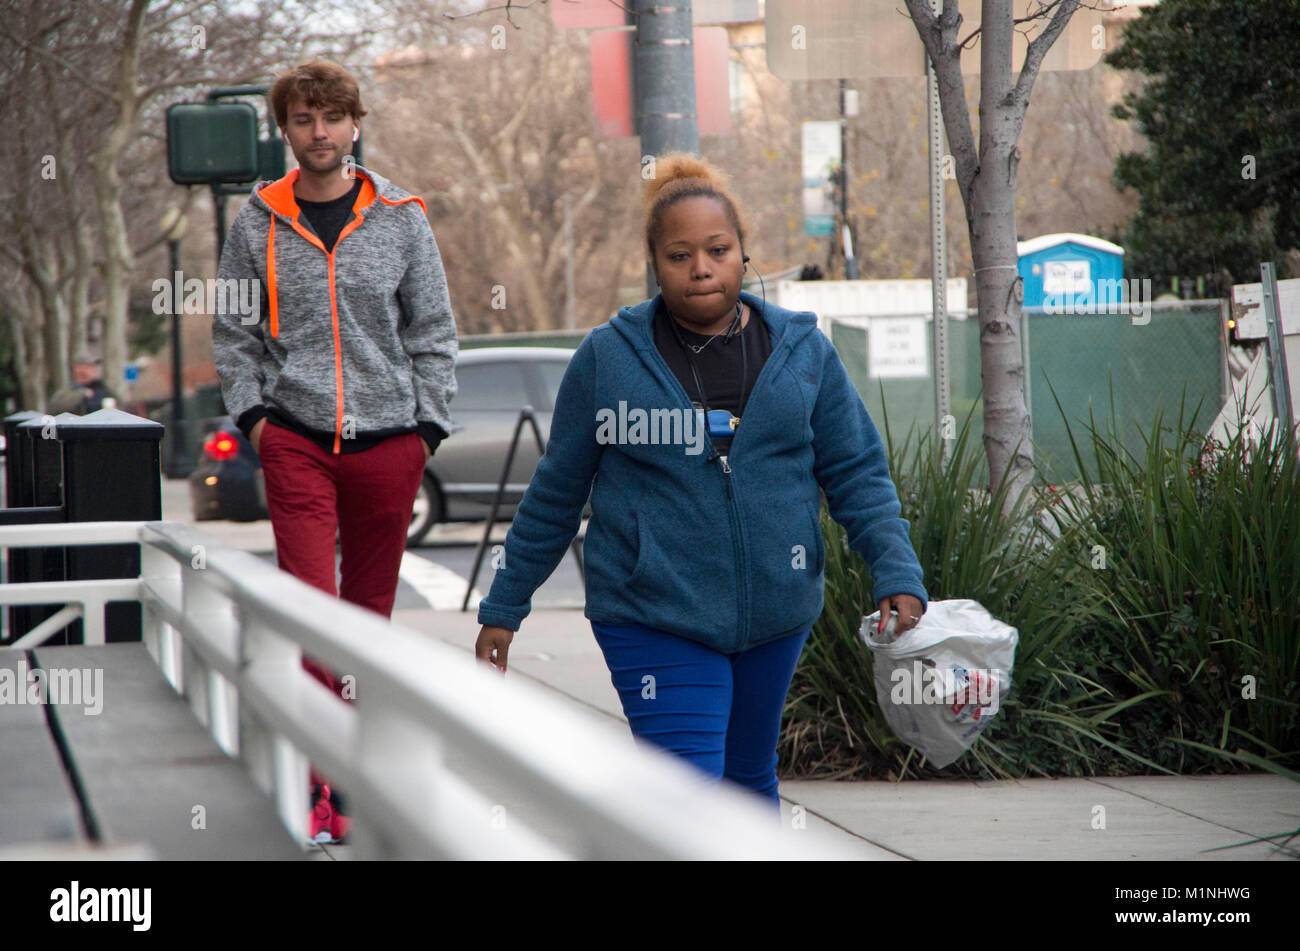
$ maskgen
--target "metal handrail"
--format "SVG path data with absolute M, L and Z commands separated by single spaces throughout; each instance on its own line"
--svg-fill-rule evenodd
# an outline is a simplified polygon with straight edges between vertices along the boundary
M 125 584 L 137 584 L 145 643 L 162 670 L 227 753 L 238 757 L 276 804 L 281 820 L 300 842 L 305 839 L 309 761 L 348 793 L 356 851 L 361 858 L 853 858 L 857 856 L 817 830 L 781 828 L 754 796 L 717 783 L 668 754 L 618 738 L 556 702 L 540 688 L 520 678 L 502 679 L 468 654 L 319 591 L 256 557 L 185 525 L 165 521 L 0 527 L 0 546 L 140 542 L 141 578 L 118 580 L 115 595 L 127 595 Z M 46 588 L 46 601 L 98 603 L 97 581 L 0 585 L 0 605 L 18 588 Z M 300 666 L 303 653 L 318 659 L 341 677 L 354 677 L 356 704 L 343 703 Z M 544 831 L 506 813 L 505 798 L 523 800 Z M 477 787 L 447 765 L 448 758 L 477 779 Z

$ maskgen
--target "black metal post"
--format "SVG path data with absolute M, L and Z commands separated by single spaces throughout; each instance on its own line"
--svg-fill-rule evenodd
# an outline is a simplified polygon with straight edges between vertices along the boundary
M 3 514 L 6 519 L 13 517 L 12 511 L 31 506 L 33 460 L 29 441 L 25 433 L 20 433 L 19 426 L 33 419 L 39 419 L 41 414 L 31 411 L 22 411 L 6 417 L 4 421 L 6 486 L 5 493 L 6 510 Z M 36 559 L 31 549 L 14 549 L 4 552 L 6 563 L 5 581 L 21 583 L 36 580 Z M 32 606 L 19 605 L 9 608 L 6 617 L 6 629 L 1 642 L 6 642 L 29 630 L 34 622 Z
M 185 417 L 183 403 L 183 360 L 181 324 L 182 308 L 177 304 L 182 300 L 181 288 L 173 288 L 171 325 L 172 345 L 172 409 L 171 422 L 172 428 L 167 476 L 171 478 L 183 478 L 189 475 L 192 467 L 186 452 Z M 181 270 L 180 261 L 180 243 L 177 239 L 168 241 L 172 277 L 175 281 Z
M 225 210 L 225 202 L 224 193 L 220 185 L 215 184 L 211 186 L 212 197 L 215 211 L 216 243 L 216 249 L 217 267 L 219 268 L 226 233 Z
M 41 414 L 33 411 L 22 411 L 4 418 L 6 485 L 6 507 L 12 509 L 31 505 L 30 493 L 31 487 L 31 462 L 28 442 L 25 438 L 20 440 L 18 426 L 32 419 L 40 418 Z
M 469 600 L 479 573 L 484 555 L 491 540 L 491 532 L 498 519 L 499 510 L 503 502 L 505 488 L 525 422 L 530 423 L 538 449 L 539 458 L 545 454 L 545 448 L 532 406 L 524 406 L 521 410 L 515 426 L 505 461 L 482 537 L 477 547 L 473 566 L 460 611 L 468 610 Z M 576 534 L 570 544 L 580 576 L 585 581 L 585 571 L 580 544 Z
M 161 486 L 160 443 L 165 428 L 158 423 L 110 408 L 58 423 L 58 435 L 62 444 L 66 494 L 66 515 L 69 522 L 161 519 Z M 67 551 L 67 580 L 80 580 L 137 577 L 140 572 L 140 556 L 138 544 L 69 547 Z M 106 642 L 141 641 L 141 611 L 138 602 L 123 602 L 106 605 L 105 630 Z M 80 620 L 69 626 L 69 643 L 82 643 Z
M 73 413 L 62 413 L 57 416 L 29 413 L 26 420 L 14 425 L 15 437 L 5 448 L 15 447 L 22 470 L 11 473 L 13 498 L 21 504 L 4 512 L 3 524 L 57 523 L 65 520 L 63 501 L 63 464 L 58 439 L 57 427 L 60 422 L 78 419 Z M 28 582 L 64 579 L 65 563 L 63 547 L 33 547 L 9 550 L 9 581 Z M 61 605 L 16 605 L 10 608 L 8 637 L 12 639 L 22 636 L 61 609 Z M 66 631 L 52 638 L 52 643 L 66 643 Z

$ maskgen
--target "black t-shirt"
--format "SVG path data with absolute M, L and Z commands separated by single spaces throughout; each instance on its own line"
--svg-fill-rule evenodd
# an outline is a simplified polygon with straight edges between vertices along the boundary
M 340 233 L 352 216 L 352 209 L 361 187 L 362 180 L 358 177 L 349 192 L 335 199 L 324 202 L 307 201 L 296 197 L 296 200 L 315 233 L 321 240 L 327 252 L 332 251 Z
M 702 383 L 706 400 L 702 400 L 685 351 L 673 333 L 673 322 L 661 299 L 653 324 L 654 340 L 657 348 L 692 400 L 697 403 L 707 402 L 709 410 L 723 409 L 739 417 L 742 400 L 747 401 L 749 393 L 772 349 L 769 331 L 762 317 L 752 307 L 743 329 L 727 342 L 725 331 L 710 342 L 697 354 L 689 354 Z M 710 337 L 696 333 L 678 324 L 677 328 L 683 341 L 689 345 L 702 346 Z M 721 437 L 713 440 L 718 452 L 725 455 L 729 452 L 732 437 Z M 742 362 L 742 346 L 746 357 Z

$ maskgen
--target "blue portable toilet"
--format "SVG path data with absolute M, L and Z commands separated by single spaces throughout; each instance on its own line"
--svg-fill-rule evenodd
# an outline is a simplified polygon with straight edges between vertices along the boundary
M 1041 236 L 1017 243 L 1018 272 L 1023 282 L 1025 307 L 1042 308 L 1065 313 L 1084 313 L 1102 309 L 1109 302 L 1117 303 L 1129 299 L 1123 281 L 1123 250 L 1120 246 L 1096 237 L 1074 233 L 1059 233 Z

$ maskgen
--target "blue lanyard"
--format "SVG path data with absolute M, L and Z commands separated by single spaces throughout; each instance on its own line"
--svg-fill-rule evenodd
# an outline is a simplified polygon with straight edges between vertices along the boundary
M 692 350 L 685 342 L 680 332 L 678 324 L 664 305 L 675 336 L 685 355 L 697 388 L 700 401 L 704 408 L 705 416 L 706 433 L 708 432 L 707 421 L 710 410 L 704 389 L 692 355 Z M 741 340 L 742 364 L 742 380 L 739 405 L 736 417 L 741 418 L 748 395 L 746 391 L 747 377 L 747 352 L 745 341 Z M 737 314 L 724 342 L 735 332 L 737 337 L 744 330 L 736 330 L 743 314 L 742 305 L 738 300 L 737 305 Z M 715 447 L 714 456 L 718 455 Z M 712 436 L 709 441 L 712 447 Z

